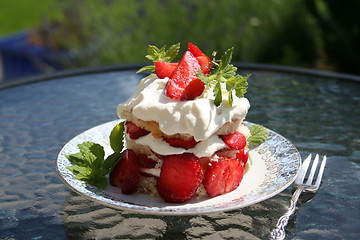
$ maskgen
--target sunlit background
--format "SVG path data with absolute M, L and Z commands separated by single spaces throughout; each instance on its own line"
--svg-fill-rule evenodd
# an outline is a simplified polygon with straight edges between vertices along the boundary
M 58 70 L 97 66 L 142 63 L 146 61 L 145 57 L 148 43 L 159 47 L 180 42 L 184 49 L 188 41 L 198 45 L 208 56 L 214 51 L 223 52 L 230 47 L 235 46 L 233 62 L 264 63 L 308 68 L 360 75 L 360 13 L 360 1 L 314 0 L 230 0 L 214 1 L 192 0 L 25 0 L 7 1 L 0 1 L 0 51 L 1 55 L 0 82 L 13 81 L 19 78 Z

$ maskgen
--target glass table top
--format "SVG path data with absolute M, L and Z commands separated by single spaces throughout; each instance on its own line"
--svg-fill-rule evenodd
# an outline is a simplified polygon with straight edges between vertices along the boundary
M 73 192 L 63 184 L 56 172 L 55 161 L 58 153 L 64 144 L 83 131 L 100 124 L 117 119 L 116 106 L 131 96 L 143 75 L 135 75 L 136 70 L 109 69 L 104 71 L 65 75 L 39 82 L 1 89 L 0 96 L 0 239 L 104 239 L 127 238 L 168 239 L 267 239 L 278 218 L 286 211 L 292 192 L 291 187 L 271 198 L 256 204 L 233 211 L 201 215 L 179 216 L 154 216 L 112 209 L 86 199 Z M 297 148 L 304 159 L 309 153 L 327 154 L 328 160 L 321 187 L 315 196 L 303 195 L 295 216 L 291 219 L 287 228 L 288 239 L 358 239 L 360 220 L 360 83 L 318 75 L 284 72 L 269 69 L 261 70 L 240 69 L 241 74 L 252 73 L 247 94 L 251 106 L 246 120 L 264 125 L 289 139 Z M 312 201 L 306 202 L 312 196 Z

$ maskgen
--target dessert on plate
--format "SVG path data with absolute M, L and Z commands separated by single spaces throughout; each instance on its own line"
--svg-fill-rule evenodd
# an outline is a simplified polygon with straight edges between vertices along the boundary
M 184 202 L 195 197 L 204 196 L 215 197 L 232 191 L 238 187 L 243 177 L 245 168 L 248 163 L 249 153 L 247 142 L 251 134 L 248 127 L 243 123 L 250 106 L 248 99 L 244 97 L 247 86 L 247 78 L 236 74 L 236 68 L 230 64 L 233 48 L 226 51 L 219 61 L 213 60 L 207 56 L 194 44 L 188 43 L 187 49 L 183 54 L 178 62 L 171 62 L 179 51 L 180 45 L 176 44 L 168 49 L 149 46 L 149 54 L 147 58 L 153 61 L 154 65 L 145 67 L 138 71 L 154 71 L 141 80 L 133 96 L 117 108 L 118 116 L 124 120 L 125 132 L 124 140 L 126 149 L 122 153 L 122 158 L 115 165 L 110 174 L 110 185 L 120 187 L 125 194 L 140 192 L 159 196 L 167 202 Z
M 110 184 L 121 189 L 121 193 L 128 194 L 138 192 L 159 196 L 166 202 L 179 203 L 206 196 L 214 197 L 228 193 L 236 189 L 241 182 L 245 171 L 249 165 L 249 143 L 260 143 L 266 140 L 268 135 L 267 129 L 259 125 L 246 126 L 243 122 L 250 106 L 249 101 L 245 97 L 248 76 L 236 75 L 237 68 L 230 64 L 233 48 L 226 51 L 218 61 L 215 52 L 210 60 L 195 44 L 188 43 L 187 49 L 178 62 L 172 62 L 179 52 L 180 44 L 175 44 L 168 49 L 149 46 L 147 57 L 155 64 L 141 68 L 138 72 L 153 72 L 141 80 L 134 94 L 125 103 L 118 105 L 117 112 L 121 120 L 110 133 L 110 147 L 115 152 L 105 157 L 104 147 L 95 142 L 84 142 L 78 145 L 80 152 L 67 155 L 67 159 L 73 164 L 66 168 L 74 174 L 74 178 L 101 189 L 106 188 Z

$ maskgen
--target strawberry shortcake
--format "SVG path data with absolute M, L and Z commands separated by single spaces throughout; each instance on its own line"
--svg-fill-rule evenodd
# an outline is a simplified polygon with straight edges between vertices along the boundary
M 247 78 L 236 74 L 236 68 L 230 64 L 233 48 L 226 51 L 220 60 L 211 59 L 192 43 L 188 43 L 187 49 L 178 62 L 172 62 L 179 51 L 180 45 L 174 45 L 168 49 L 149 46 L 149 53 L 146 57 L 155 63 L 138 71 L 154 71 L 141 81 L 132 97 L 125 103 L 118 105 L 118 116 L 125 121 L 125 139 L 126 149 L 122 154 L 122 159 L 114 167 L 110 175 L 110 183 L 121 188 L 123 193 L 128 194 L 139 192 L 160 196 L 167 202 L 183 202 L 199 196 L 208 196 L 213 197 L 230 192 L 238 187 L 243 177 L 249 154 L 247 146 L 247 140 L 251 135 L 248 128 L 243 122 L 250 106 L 248 99 L 244 97 L 247 86 Z

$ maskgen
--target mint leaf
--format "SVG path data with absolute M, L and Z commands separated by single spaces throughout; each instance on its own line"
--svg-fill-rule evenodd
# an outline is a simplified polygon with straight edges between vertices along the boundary
M 110 144 L 115 153 L 109 155 L 104 161 L 105 153 L 104 149 L 101 145 L 91 142 L 85 142 L 78 144 L 79 152 L 74 154 L 70 154 L 66 156 L 73 165 L 66 168 L 74 174 L 76 179 L 84 181 L 89 184 L 97 187 L 102 189 L 106 187 L 107 183 L 107 178 L 105 177 L 110 171 L 116 163 L 121 157 L 121 152 L 123 148 L 124 122 L 119 122 L 113 129 L 110 134 Z
M 163 50 L 160 49 L 153 45 L 148 45 L 148 53 L 145 57 L 151 61 L 157 61 L 157 57 L 160 55 Z M 165 47 L 161 48 L 164 49 L 164 48 Z
M 104 159 L 105 154 L 104 149 L 101 145 L 91 142 L 84 142 L 80 144 L 78 144 L 78 148 L 80 149 L 80 153 L 82 154 L 82 159 L 83 159 L 87 162 L 87 166 L 92 169 L 96 169 L 101 168 L 102 163 Z
M 255 143 L 259 144 L 265 142 L 268 138 L 268 130 L 264 127 L 260 125 L 251 125 L 249 128 L 251 135 L 247 140 L 248 142 Z
M 120 152 L 114 152 L 114 153 L 108 156 L 105 160 L 103 164 L 103 169 L 109 172 L 113 167 L 116 163 L 121 157 L 122 156 Z
M 96 177 L 92 180 L 90 184 L 100 189 L 104 189 L 107 186 L 108 182 L 105 176 L 100 175 L 96 175 Z
M 101 145 L 91 142 L 84 142 L 80 144 L 78 144 L 78 148 L 80 149 L 80 153 L 91 153 L 97 158 L 104 159 L 105 153 L 103 148 Z
M 173 45 L 167 50 L 166 51 L 166 46 L 163 46 L 163 47 L 159 49 L 158 47 L 151 45 L 148 46 L 148 53 L 145 57 L 151 61 L 153 62 L 160 61 L 164 61 L 169 62 L 173 60 L 177 55 L 179 51 L 180 47 L 180 43 Z
M 82 142 L 84 143 L 78 144 L 79 152 L 74 154 L 71 154 L 66 156 L 73 165 L 66 168 L 76 176 L 73 178 L 87 182 L 89 184 L 96 186 L 100 188 L 104 188 L 108 182 L 104 176 L 109 172 L 109 169 L 103 169 L 104 160 L 105 154 L 104 149 L 101 145 L 91 142 Z
M 78 153 L 72 154 L 66 156 L 67 159 L 74 164 L 78 165 L 79 166 L 87 166 L 87 163 L 83 158 L 82 154 L 79 151 Z
M 150 66 L 145 66 L 139 69 L 136 73 L 147 72 L 154 72 L 155 70 L 155 66 L 153 65 L 148 65 Z
M 67 169 L 71 171 L 71 172 L 75 174 L 75 179 L 83 180 L 88 178 L 91 174 L 91 169 L 90 169 L 87 167 L 75 165 L 71 165 L 73 166 L 68 166 Z
M 162 61 L 166 61 L 168 62 L 172 61 L 177 55 L 180 49 L 180 43 L 176 43 L 178 44 L 173 45 L 166 51 L 164 60 Z
M 124 128 L 124 121 L 122 121 L 114 127 L 110 134 L 110 145 L 114 152 L 120 152 L 123 150 L 123 146 Z

